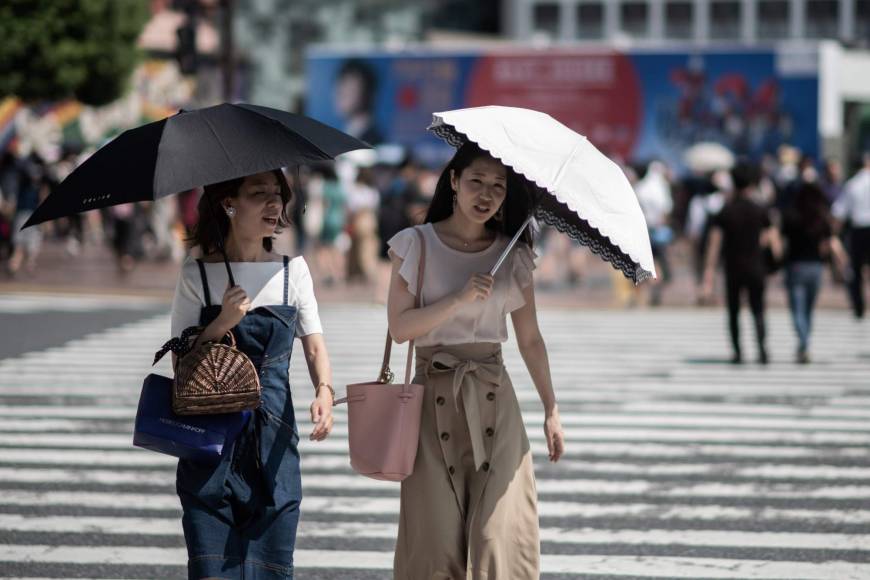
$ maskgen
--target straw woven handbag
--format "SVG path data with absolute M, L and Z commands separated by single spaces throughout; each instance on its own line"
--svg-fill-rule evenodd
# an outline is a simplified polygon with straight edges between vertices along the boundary
M 227 413 L 253 409 L 259 407 L 261 388 L 256 368 L 248 356 L 236 348 L 236 342 L 232 332 L 228 332 L 223 339 L 229 338 L 229 345 L 222 342 L 206 342 L 192 349 L 186 354 L 177 359 L 173 384 L 172 410 L 179 415 L 189 415 Z M 195 339 L 203 329 L 197 327 L 197 334 L 189 334 L 185 331 L 181 341 Z
M 255 409 L 260 405 L 261 388 L 256 368 L 250 358 L 236 347 L 236 339 L 230 330 L 221 341 L 208 341 L 194 347 L 196 338 L 205 330 L 203 326 L 185 328 L 180 337 L 169 340 L 155 355 L 154 364 L 170 350 L 176 353 L 175 372 L 172 388 L 172 411 L 178 415 L 195 415 L 231 413 Z M 230 286 L 237 286 L 225 249 L 223 234 L 218 227 L 217 246 L 223 258 Z M 204 271 L 201 269 L 205 294 L 209 292 Z M 212 216 L 217 219 L 213 203 L 208 203 Z M 222 342 L 229 337 L 229 345 Z

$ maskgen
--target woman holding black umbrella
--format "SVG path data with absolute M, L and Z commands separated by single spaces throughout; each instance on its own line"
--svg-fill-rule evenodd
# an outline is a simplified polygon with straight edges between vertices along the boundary
M 172 315 L 173 336 L 190 326 L 205 326 L 197 341 L 221 339 L 231 328 L 239 349 L 256 364 L 261 388 L 260 407 L 217 466 L 207 466 L 184 459 L 179 460 L 177 487 L 184 513 L 182 521 L 189 555 L 189 578 L 292 578 L 294 546 L 301 494 L 297 429 L 289 387 L 288 369 L 294 337 L 300 337 L 315 389 L 315 399 L 310 408 L 314 428 L 309 438 L 322 441 L 331 431 L 333 394 L 329 361 L 323 339 L 309 271 L 303 259 L 278 255 L 272 251 L 273 235 L 289 221 L 285 210 L 293 195 L 282 173 L 274 168 L 332 160 L 337 155 L 369 145 L 312 119 L 255 104 L 225 104 L 179 113 L 169 118 L 125 131 L 74 170 L 31 216 L 25 227 L 90 210 L 139 201 L 153 201 L 205 184 L 191 241 L 202 256 L 185 262 L 176 290 Z M 169 341 L 176 349 L 180 341 Z
M 199 259 L 188 258 L 184 263 L 175 294 L 172 312 L 172 336 L 178 336 L 187 326 L 206 326 L 197 341 L 219 340 L 231 329 L 239 347 L 260 368 L 261 403 L 244 433 L 236 440 L 234 449 L 216 466 L 181 459 L 177 474 L 177 490 L 184 511 L 182 521 L 188 550 L 190 578 L 293 578 L 293 555 L 301 496 L 298 432 L 288 377 L 289 360 L 295 336 L 300 338 L 316 394 L 309 410 L 314 427 L 309 437 L 320 442 L 328 436 L 332 427 L 333 395 L 330 366 L 308 268 L 302 256 L 292 259 L 272 252 L 273 236 L 289 222 L 286 212 L 292 194 L 281 170 L 276 170 L 206 186 L 199 204 L 200 217 L 190 241 L 202 253 Z M 225 237 L 225 252 L 231 265 L 236 285 L 230 285 L 219 240 Z

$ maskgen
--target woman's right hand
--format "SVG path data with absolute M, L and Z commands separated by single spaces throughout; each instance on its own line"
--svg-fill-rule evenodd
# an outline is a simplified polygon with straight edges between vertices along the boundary
M 494 279 L 492 275 L 485 273 L 480 273 L 472 275 L 458 296 L 460 303 L 472 303 L 479 300 L 486 300 L 491 295 Z
M 248 296 L 240 286 L 233 286 L 227 288 L 222 300 L 222 306 L 219 318 L 223 327 L 230 329 L 236 326 L 242 319 L 251 307 L 251 302 Z

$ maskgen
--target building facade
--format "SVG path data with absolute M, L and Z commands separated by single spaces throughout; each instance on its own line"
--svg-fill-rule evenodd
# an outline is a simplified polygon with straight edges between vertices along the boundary
M 699 43 L 738 42 L 751 44 L 772 41 L 833 39 L 861 46 L 870 45 L 870 0 L 506 0 L 503 8 L 504 28 L 508 36 L 518 41 L 589 42 L 695 42 Z

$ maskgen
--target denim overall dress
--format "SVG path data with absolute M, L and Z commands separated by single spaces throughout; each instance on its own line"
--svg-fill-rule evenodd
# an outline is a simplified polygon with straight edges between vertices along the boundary
M 177 490 L 183 510 L 182 523 L 189 556 L 188 573 L 190 579 L 211 578 L 244 579 L 293 579 L 293 556 L 301 498 L 300 459 L 298 449 L 298 434 L 289 386 L 289 364 L 295 333 L 297 309 L 288 304 L 288 259 L 285 255 L 283 304 L 256 308 L 248 312 L 233 331 L 238 348 L 248 356 L 257 368 L 261 387 L 261 402 L 245 429 L 217 466 L 179 460 L 177 472 Z M 204 264 L 199 261 L 206 306 L 201 309 L 200 324 L 204 326 L 213 321 L 221 311 L 221 304 L 212 304 Z

